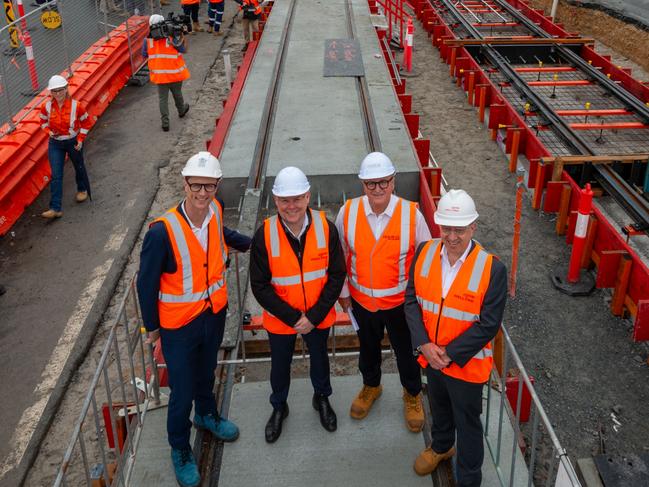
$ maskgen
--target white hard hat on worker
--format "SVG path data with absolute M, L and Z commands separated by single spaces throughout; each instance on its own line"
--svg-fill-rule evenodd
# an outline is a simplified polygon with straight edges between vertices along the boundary
M 390 202 L 395 188 L 395 178 L 396 170 L 391 160 L 386 154 L 379 152 L 373 152 L 366 155 L 361 164 L 358 176 L 362 183 L 364 193 L 373 212 L 380 215 L 386 209 Z
M 298 167 L 289 166 L 280 170 L 275 179 L 272 190 L 273 195 L 279 197 L 290 197 L 302 195 L 309 191 L 310 185 L 306 176 Z
M 310 198 L 310 185 L 306 175 L 298 167 L 288 166 L 279 171 L 275 179 L 272 190 L 274 203 L 283 222 L 297 235 L 306 224 L 305 218 Z
M 440 199 L 437 205 L 437 209 L 434 215 L 434 219 L 435 223 L 441 226 L 460 227 L 465 227 L 476 221 L 478 217 L 474 201 L 464 190 L 459 189 L 451 189 Z
M 154 14 L 150 16 L 149 21 L 149 26 L 153 26 L 154 25 L 165 21 L 165 19 L 162 15 L 158 14 Z
M 206 210 L 215 197 L 219 182 L 222 176 L 222 170 L 218 159 L 208 151 L 201 151 L 189 158 L 181 173 L 184 178 L 185 202 L 185 208 L 187 212 L 200 212 Z
M 201 151 L 189 158 L 181 173 L 186 178 L 191 176 L 200 177 L 214 178 L 218 179 L 222 177 L 222 171 L 219 160 L 209 152 L 205 151 Z
M 369 180 L 382 178 L 394 175 L 396 170 L 392 162 L 386 154 L 379 152 L 373 152 L 366 155 L 361 164 L 358 177 L 362 180 Z
M 51 91 L 56 90 L 67 87 L 68 85 L 68 81 L 62 76 L 58 75 L 54 75 L 49 79 L 47 89 Z

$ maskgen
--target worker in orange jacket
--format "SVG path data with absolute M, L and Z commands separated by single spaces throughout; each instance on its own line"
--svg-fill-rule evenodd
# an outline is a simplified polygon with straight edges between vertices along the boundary
M 200 476 L 190 443 L 191 423 L 189 419 L 193 405 L 194 412 L 193 423 L 197 428 L 209 431 L 218 440 L 229 442 L 238 439 L 239 429 L 235 424 L 219 415 L 213 390 L 218 351 L 223 338 L 228 303 L 225 277 L 228 248 L 233 247 L 240 251 L 248 251 L 250 238 L 223 226 L 223 207 L 216 195 L 222 172 L 218 159 L 208 152 L 199 152 L 188 160 L 182 172 L 185 199 L 153 222 L 144 238 L 137 283 L 138 295 L 143 321 L 148 333 L 148 341 L 155 344 L 159 337 L 166 363 L 171 391 L 167 413 L 167 432 L 176 479 L 181 486 L 192 487 L 200 485 Z
M 63 169 L 66 153 L 70 159 L 75 171 L 77 189 L 76 201 L 80 203 L 86 201 L 89 195 L 89 183 L 82 150 L 84 141 L 91 125 L 89 117 L 83 106 L 77 101 L 71 98 L 68 93 L 68 81 L 60 75 L 53 75 L 48 82 L 48 88 L 51 97 L 41 107 L 40 114 L 41 126 L 49 136 L 48 155 L 52 175 L 50 184 L 51 196 L 49 208 L 40 215 L 48 220 L 62 217 L 62 197 Z
M 216 36 L 222 35 L 220 29 L 224 12 L 224 0 L 209 0 L 208 5 L 208 24 L 209 24 L 207 32 L 212 33 Z
M 436 469 L 440 462 L 453 456 L 457 448 L 457 487 L 479 487 L 481 483 L 481 468 L 484 454 L 481 418 L 483 387 L 489 378 L 493 363 L 491 342 L 500 328 L 507 297 L 507 279 L 505 266 L 473 240 L 478 216 L 473 199 L 464 190 L 450 190 L 439 201 L 434 217 L 435 223 L 439 225 L 441 238 L 424 243 L 418 249 L 411 269 L 405 300 L 406 317 L 412 338 L 412 347 L 427 376 L 427 389 L 432 411 L 431 446 L 423 450 L 414 462 L 414 469 L 418 475 L 428 475 Z
M 278 214 L 265 220 L 255 234 L 251 248 L 250 279 L 253 294 L 263 309 L 263 325 L 268 334 L 271 352 L 271 370 L 270 379 L 272 391 L 270 398 L 273 411 L 265 427 L 265 438 L 268 443 L 274 443 L 280 436 L 283 422 L 289 411 L 287 401 L 290 384 L 290 370 L 297 334 L 301 335 L 310 352 L 310 376 L 314 391 L 311 405 L 319 413 L 321 425 L 331 433 L 337 429 L 337 418 L 328 400 L 332 393 L 327 345 L 329 330 L 337 318 L 334 307 L 345 278 L 345 265 L 336 228 L 325 216 L 324 212 L 311 210 L 308 206 L 310 199 L 310 184 L 302 171 L 295 167 L 285 167 L 276 175 L 272 191 Z
M 339 301 L 342 307 L 355 318 L 360 345 L 359 367 L 363 380 L 363 387 L 351 404 L 350 416 L 358 421 L 366 417 L 375 401 L 382 394 L 381 377 L 381 343 L 386 329 L 396 357 L 400 379 L 403 389 L 404 416 L 407 429 L 413 432 L 421 431 L 425 422 L 421 396 L 421 372 L 412 353 L 410 336 L 403 308 L 408 271 L 417 245 L 430 239 L 429 229 L 415 203 L 394 195 L 396 169 L 386 154 L 374 152 L 367 155 L 361 163 L 359 174 L 365 196 L 347 201 L 338 214 L 336 222 L 347 261 L 347 282 Z
M 195 32 L 202 32 L 205 30 L 201 28 L 198 18 L 200 4 L 200 0 L 181 0 L 181 4 L 184 14 L 191 18 L 192 24 L 189 28 L 189 33 L 192 34 Z
M 262 16 L 262 10 L 258 0 L 236 0 L 240 5 L 240 9 L 242 12 L 242 26 L 245 43 L 241 51 L 246 51 L 249 42 L 253 39 L 253 34 L 259 31 L 259 21 Z
M 159 107 L 161 115 L 161 126 L 163 131 L 169 131 L 170 127 L 168 100 L 169 91 L 172 94 L 179 117 L 183 118 L 189 110 L 190 106 L 184 99 L 182 92 L 182 82 L 190 77 L 190 72 L 184 61 L 183 54 L 186 50 L 186 38 L 181 33 L 179 37 L 174 37 L 166 29 L 166 23 L 164 17 L 158 14 L 152 14 L 149 19 L 150 32 L 148 37 L 143 40 L 142 55 L 147 59 L 151 82 L 157 86 L 159 98 Z

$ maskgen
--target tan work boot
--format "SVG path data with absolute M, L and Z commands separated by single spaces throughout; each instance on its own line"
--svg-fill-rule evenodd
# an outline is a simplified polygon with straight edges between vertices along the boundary
M 421 392 L 415 396 L 409 394 L 404 388 L 403 393 L 404 411 L 404 415 L 408 429 L 412 432 L 418 432 L 422 431 L 424 424 L 424 413 L 421 395 Z
M 212 33 L 213 31 L 213 27 L 212 25 L 208 25 L 207 29 L 207 33 Z
M 371 386 L 363 385 L 362 389 L 352 403 L 350 410 L 350 416 L 355 419 L 359 420 L 365 418 L 368 414 L 374 402 L 382 394 L 382 386 L 373 387 Z
M 413 468 L 418 475 L 422 476 L 431 474 L 438 466 L 440 462 L 450 458 L 455 454 L 455 448 L 451 447 L 446 453 L 438 453 L 429 448 L 424 449 L 419 455 L 415 461 Z
M 200 25 L 200 23 L 198 22 L 193 22 L 193 30 L 197 32 L 203 32 L 204 30 Z
M 85 201 L 88 199 L 88 195 L 87 191 L 81 191 L 76 193 L 76 198 L 75 196 L 76 201 L 80 203 Z
M 48 210 L 42 213 L 41 217 L 48 219 L 53 219 L 62 217 L 63 213 L 61 211 L 57 211 L 52 209 L 48 209 Z

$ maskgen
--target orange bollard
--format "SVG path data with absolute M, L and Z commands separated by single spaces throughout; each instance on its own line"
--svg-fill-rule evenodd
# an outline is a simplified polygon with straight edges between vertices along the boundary
M 593 194 L 589 183 L 587 183 L 584 189 L 580 192 L 578 213 L 573 242 L 573 246 L 569 265 L 568 276 L 568 282 L 573 283 L 577 282 L 579 279 L 582 256 L 585 245 L 589 216 L 591 211 Z

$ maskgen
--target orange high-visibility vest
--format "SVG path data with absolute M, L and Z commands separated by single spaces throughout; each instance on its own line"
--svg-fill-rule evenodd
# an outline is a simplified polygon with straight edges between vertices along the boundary
M 310 210 L 311 216 L 311 225 L 307 230 L 301 268 L 297 257 L 290 244 L 287 236 L 277 215 L 270 217 L 264 221 L 264 232 L 270 270 L 272 275 L 271 284 L 277 295 L 291 307 L 305 312 L 316 304 L 328 279 L 327 271 L 329 264 L 329 227 L 324 212 Z M 265 310 L 263 310 L 263 326 L 267 331 L 278 334 L 296 334 L 296 330 Z M 335 321 L 336 313 L 333 306 L 322 322 L 317 325 L 317 329 L 325 329 L 331 327 Z
M 87 113 L 80 103 L 68 96 L 60 107 L 53 98 L 48 99 L 41 107 L 39 116 L 41 120 L 41 127 L 53 138 L 60 140 L 72 139 L 76 136 L 78 142 L 83 142 L 88 133 L 91 122 Z
M 181 5 L 189 5 L 196 4 L 200 3 L 200 0 L 181 0 Z
M 240 7 L 240 11 L 247 7 L 254 7 L 254 14 L 257 15 L 262 14 L 262 10 L 259 4 L 258 0 L 243 0 L 243 1 Z
M 344 236 L 348 249 L 347 262 L 348 280 L 351 297 L 366 309 L 374 312 L 381 309 L 390 309 L 403 304 L 410 265 L 415 252 L 416 210 L 416 203 L 400 198 L 386 227 L 378 240 L 376 240 L 366 216 L 362 197 L 346 201 L 344 213 Z
M 225 266 L 227 258 L 227 249 L 224 239 L 222 221 L 222 210 L 218 201 L 214 200 L 210 203 L 213 214 L 208 225 L 208 250 L 204 251 L 189 224 L 176 208 L 171 209 L 154 222 L 162 221 L 165 225 L 171 244 L 177 268 L 174 273 L 163 273 L 160 280 L 158 306 L 161 328 L 174 329 L 185 326 L 209 307 L 215 313 L 221 310 L 227 303 L 227 292 L 225 278 Z
M 189 78 L 190 74 L 183 58 L 182 53 L 178 52 L 170 43 L 169 38 L 159 39 L 155 40 L 151 38 L 147 38 L 148 65 L 149 69 L 151 82 L 155 84 L 167 84 L 185 80 Z
M 461 267 L 447 294 L 446 298 L 442 298 L 442 272 L 440 239 L 435 239 L 426 243 L 419 254 L 415 263 L 414 282 L 416 296 L 422 311 L 423 320 L 430 341 L 440 346 L 446 346 L 480 319 L 480 313 L 483 301 L 489 285 L 493 256 L 476 243 Z M 441 370 L 446 375 L 472 383 L 483 383 L 488 380 L 493 361 L 491 342 L 481 350 L 462 367 L 454 363 Z M 418 361 L 424 369 L 428 364 L 423 355 L 419 355 Z

